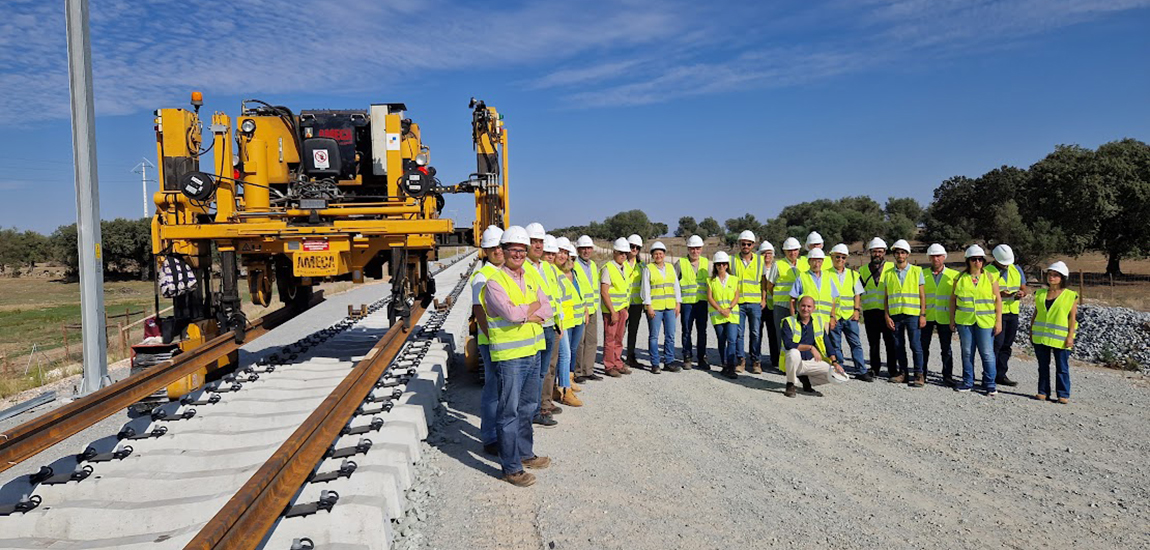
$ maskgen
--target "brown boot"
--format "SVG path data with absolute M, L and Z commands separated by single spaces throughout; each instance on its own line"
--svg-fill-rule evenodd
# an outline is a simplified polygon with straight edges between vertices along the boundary
M 522 464 L 527 468 L 534 469 L 545 469 L 550 466 L 551 462 L 549 457 L 534 456 L 528 459 L 522 460 Z
M 583 402 L 578 398 L 572 390 L 568 389 L 562 391 L 561 397 L 558 401 L 564 405 L 575 407 L 579 407 L 583 406 Z
M 621 377 L 622 376 L 621 372 L 617 369 L 606 369 L 605 374 L 610 377 L 617 378 Z
M 518 487 L 528 487 L 536 483 L 536 478 L 533 474 L 523 471 L 516 473 L 503 476 L 503 480 Z
M 756 362 L 751 364 L 750 372 L 753 374 L 760 374 L 763 372 L 761 367 L 759 363 Z
M 691 369 L 693 365 L 692 361 L 690 357 L 684 357 L 684 359 L 682 363 L 682 366 L 683 370 L 691 370 Z
M 560 402 L 563 396 L 563 393 L 560 387 L 557 385 L 553 388 L 552 397 L 552 401 L 556 402 Z
M 619 372 L 624 375 L 628 375 L 632 372 L 628 365 L 624 365 L 620 370 L 619 368 Z M 635 366 L 638 367 L 637 363 Z
M 738 373 L 743 373 L 745 370 L 745 359 L 739 359 L 735 367 L 735 372 Z
M 925 376 L 923 373 L 919 373 L 915 378 L 915 380 L 911 384 L 912 387 L 920 388 L 925 386 Z
M 575 392 L 581 392 L 582 390 L 581 386 L 580 386 L 574 381 L 574 377 L 573 377 L 570 384 L 571 390 Z
M 903 374 L 899 374 L 889 378 L 888 381 L 891 383 L 902 383 L 905 381 L 905 377 Z

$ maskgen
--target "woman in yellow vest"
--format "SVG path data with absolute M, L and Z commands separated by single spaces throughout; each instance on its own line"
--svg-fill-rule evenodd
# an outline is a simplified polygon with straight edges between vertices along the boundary
M 963 368 L 963 381 L 954 388 L 957 392 L 970 392 L 974 385 L 974 352 L 976 348 L 981 357 L 983 366 L 983 387 L 989 397 L 997 394 L 993 338 L 1001 329 L 1002 303 L 997 283 L 992 276 L 984 271 L 985 261 L 985 251 L 978 245 L 972 245 L 965 250 L 966 269 L 956 278 L 949 308 L 951 329 L 959 333 Z
M 677 372 L 681 369 L 675 362 L 675 321 L 680 312 L 681 292 L 675 270 L 665 263 L 666 246 L 657 240 L 650 248 L 652 262 L 644 264 L 641 283 L 641 298 L 647 314 L 649 332 L 648 345 L 652 373 L 660 373 L 660 367 L 671 372 Z M 659 345 L 659 337 L 661 332 L 665 335 L 661 353 Z
M 713 271 L 708 283 L 708 300 L 711 323 L 715 329 L 722 368 L 722 376 L 733 379 L 739 377 L 735 371 L 736 359 L 736 341 L 740 318 L 738 308 L 740 293 L 740 281 L 729 273 L 730 258 L 725 251 L 717 251 L 712 260 Z
M 556 241 L 557 252 L 555 256 L 554 265 L 558 272 L 557 278 L 562 316 L 557 322 L 562 334 L 559 339 L 558 357 L 556 377 L 556 388 L 552 399 L 568 406 L 578 407 L 584 404 L 575 394 L 576 388 L 572 381 L 572 370 L 573 358 L 572 335 L 577 330 L 582 330 L 585 316 L 585 304 L 575 281 L 571 260 L 575 252 L 575 248 L 566 237 L 558 237 Z
M 1065 287 L 1070 275 L 1065 262 L 1058 261 L 1047 268 L 1046 277 L 1048 288 L 1039 290 L 1035 294 L 1036 311 L 1030 331 L 1038 366 L 1039 379 L 1036 400 L 1055 399 L 1051 393 L 1049 368 L 1052 355 L 1056 366 L 1056 380 L 1057 402 L 1063 404 L 1068 403 L 1071 387 L 1068 362 L 1074 343 L 1077 325 L 1078 294 Z

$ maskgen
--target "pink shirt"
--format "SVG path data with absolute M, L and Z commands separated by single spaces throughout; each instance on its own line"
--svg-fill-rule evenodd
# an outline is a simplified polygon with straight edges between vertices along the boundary
M 516 323 L 526 322 L 529 305 L 513 305 L 505 290 L 494 278 L 486 283 L 486 296 L 488 316 L 501 318 Z M 549 319 L 555 316 L 549 301 L 541 288 L 537 288 L 536 300 L 541 304 L 534 314 L 541 319 Z M 526 292 L 524 277 L 526 272 L 521 268 L 518 272 L 512 271 L 505 266 L 501 266 L 501 270 L 517 283 L 521 292 Z

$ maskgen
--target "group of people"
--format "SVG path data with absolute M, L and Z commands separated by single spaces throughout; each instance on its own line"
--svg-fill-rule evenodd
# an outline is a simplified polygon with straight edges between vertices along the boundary
M 580 383 L 605 379 L 594 371 L 599 323 L 603 326 L 603 373 L 618 379 L 641 367 L 636 349 L 640 322 L 647 320 L 649 369 L 653 373 L 711 369 L 707 357 L 708 323 L 714 328 L 722 376 L 737 378 L 741 372 L 762 373 L 764 364 L 786 373 L 785 396 L 822 395 L 814 386 L 849 377 L 872 383 L 880 373 L 880 344 L 885 347 L 888 381 L 918 388 L 925 386 L 930 344 L 937 333 L 942 362 L 942 383 L 962 393 L 975 388 L 974 355 L 977 351 L 982 363 L 981 390 L 995 396 L 999 385 L 1017 385 L 1007 376 L 1012 346 L 1018 330 L 1020 301 L 1030 290 L 1009 246 L 1001 243 L 992 252 L 993 264 L 978 244 L 965 249 L 963 270 L 946 268 L 947 251 L 938 243 L 928 247 L 929 268 L 910 264 L 911 245 L 900 238 L 889 249 L 895 261 L 887 261 L 887 244 L 877 236 L 867 244 L 870 261 L 856 270 L 847 267 L 848 247 L 841 243 L 831 248 L 829 263 L 822 238 L 816 231 L 807 235 L 803 257 L 798 239 L 788 237 L 782 245 L 783 258 L 776 260 L 774 246 L 743 230 L 735 254 L 718 251 L 709 260 L 702 256 L 703 239 L 693 235 L 687 241 L 687 256 L 669 262 L 666 245 L 657 241 L 649 245 L 649 262 L 640 258 L 644 243 L 639 234 L 613 241 L 610 260 L 600 267 L 594 259 L 595 245 L 586 234 L 574 242 L 548 235 L 541 224 L 488 228 L 481 237 L 484 263 L 472 276 L 473 310 L 485 376 L 481 404 L 481 434 L 485 451 L 500 458 L 504 480 L 521 487 L 535 483 L 535 476 L 524 469 L 546 469 L 551 460 L 533 453 L 534 426 L 554 427 L 562 405 L 580 407 Z M 1067 403 L 1070 393 L 1068 361 L 1076 330 L 1077 294 L 1067 288 L 1069 272 L 1064 262 L 1055 262 L 1045 271 L 1046 287 L 1035 292 L 1036 313 L 1030 332 L 1039 365 L 1038 399 Z M 963 370 L 955 377 L 950 340 L 958 332 Z M 681 361 L 676 358 L 676 323 L 681 330 Z M 844 335 L 854 370 L 845 370 Z M 861 337 L 864 325 L 870 353 L 868 363 Z M 1056 393 L 1052 393 L 1049 372 L 1054 360 Z M 762 354 L 764 332 L 770 353 Z

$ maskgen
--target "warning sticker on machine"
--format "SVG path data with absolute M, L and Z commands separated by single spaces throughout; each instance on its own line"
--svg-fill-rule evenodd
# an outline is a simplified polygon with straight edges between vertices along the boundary
M 401 141 L 400 138 L 400 134 L 396 133 L 387 133 L 386 149 L 390 151 L 396 151 L 400 150 Z
M 304 240 L 302 244 L 302 249 L 306 251 L 325 251 L 329 250 L 329 242 L 325 240 Z
M 324 149 L 317 149 L 313 151 L 314 169 L 326 169 L 330 168 L 330 164 L 329 160 L 328 151 Z

